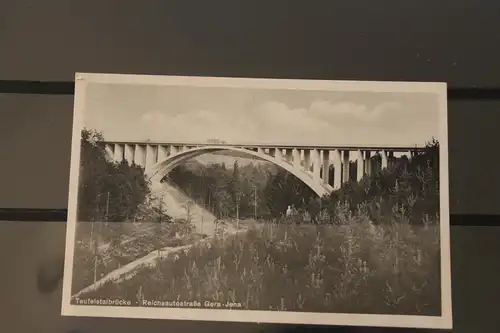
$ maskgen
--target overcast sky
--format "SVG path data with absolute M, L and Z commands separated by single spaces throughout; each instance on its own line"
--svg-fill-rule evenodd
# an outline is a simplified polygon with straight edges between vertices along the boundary
M 208 139 L 218 139 L 230 142 L 253 143 L 324 144 L 339 145 L 409 145 L 422 144 L 434 137 L 438 139 L 438 96 L 433 94 L 415 93 L 339 92 L 291 90 L 264 90 L 233 88 L 216 88 L 177 86 L 147 86 L 116 84 L 89 83 L 85 102 L 84 121 L 85 127 L 102 131 L 106 140 L 127 141 L 143 140 L 204 142 Z

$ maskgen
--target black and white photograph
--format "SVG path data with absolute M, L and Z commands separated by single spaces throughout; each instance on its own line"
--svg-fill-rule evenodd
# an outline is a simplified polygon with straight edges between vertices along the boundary
M 62 314 L 72 316 L 165 319 L 242 322 L 430 328 L 452 328 L 449 223 L 448 150 L 446 84 L 429 82 L 395 82 L 163 76 L 80 73 L 76 75 Z

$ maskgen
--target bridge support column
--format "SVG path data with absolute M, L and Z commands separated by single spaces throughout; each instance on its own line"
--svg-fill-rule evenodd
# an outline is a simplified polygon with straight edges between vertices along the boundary
M 300 153 L 297 148 L 293 148 L 292 153 L 292 157 L 293 165 L 297 167 L 300 167 L 301 160 Z
M 317 149 L 313 149 L 312 151 L 311 149 L 311 156 L 313 171 L 313 178 L 317 180 L 321 179 L 320 178 L 320 167 L 321 167 L 320 163 L 320 159 L 319 152 Z
M 333 187 L 335 191 L 341 188 L 342 180 L 342 164 L 341 151 L 337 150 L 333 151 L 332 152 L 333 157 L 334 173 L 334 183 Z
M 134 154 L 134 162 L 135 164 L 144 168 L 145 168 L 146 160 L 145 161 L 146 155 L 146 147 L 142 145 L 135 145 Z
M 280 148 L 275 148 L 274 151 L 274 156 L 278 161 L 282 161 L 283 159 L 282 149 Z
M 343 172 L 343 177 L 342 182 L 345 183 L 349 181 L 350 179 L 350 151 L 348 150 L 344 150 L 343 153 L 343 168 L 342 166 Z
M 168 153 L 167 147 L 160 145 L 157 148 L 157 161 L 155 162 L 160 162 L 167 158 L 169 154 Z
M 382 150 L 381 153 L 381 168 L 382 170 L 387 168 L 388 166 L 388 161 L 387 152 L 384 150 Z
M 286 152 L 285 157 L 286 155 L 286 161 L 292 164 L 293 162 L 293 150 L 291 149 L 287 149 L 285 150 Z
M 127 144 L 125 144 L 124 155 L 125 160 L 127 161 L 129 165 L 132 165 L 134 161 L 134 146 Z
M 360 150 L 359 149 L 356 153 L 357 157 L 357 179 L 358 183 L 363 177 L 365 172 L 364 159 L 363 152 Z
M 415 152 L 412 150 L 409 150 L 407 154 L 408 158 L 409 163 L 414 157 L 415 155 Z
M 365 151 L 365 175 L 366 173 L 369 177 L 371 174 L 372 164 L 371 155 L 371 151 Z
M 109 144 L 105 144 L 105 150 L 109 157 L 114 160 L 114 145 Z
M 304 157 L 304 169 L 307 173 L 308 172 L 310 171 L 311 163 L 311 155 L 310 150 L 303 149 Z
M 148 145 L 146 147 L 146 162 L 145 169 L 148 170 L 156 163 L 158 150 L 158 146 L 154 146 Z
M 172 145 L 171 147 L 170 145 L 169 151 L 170 149 L 169 153 L 169 157 L 170 156 L 174 155 L 178 153 L 178 148 Z
M 124 148 L 123 146 L 119 144 L 115 144 L 114 153 L 114 159 L 117 163 L 121 163 L 123 161 L 124 157 Z
M 322 177 L 323 183 L 324 184 L 329 184 L 330 180 L 330 151 L 328 150 L 323 150 L 323 156 L 322 161 L 323 159 L 323 166 L 322 164 L 323 169 L 322 171 L 323 179 Z
M 257 147 L 257 153 L 261 154 L 265 154 L 265 153 L 263 149 L 259 147 L 258 149 Z

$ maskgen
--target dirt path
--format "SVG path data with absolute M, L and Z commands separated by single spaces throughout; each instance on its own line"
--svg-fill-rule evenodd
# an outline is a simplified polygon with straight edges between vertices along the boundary
M 73 298 L 77 298 L 84 294 L 98 289 L 106 283 L 110 281 L 117 283 L 131 278 L 141 269 L 145 267 L 154 267 L 159 259 L 164 259 L 173 254 L 190 248 L 196 244 L 198 244 L 211 241 L 212 236 L 210 236 L 196 243 L 186 245 L 177 247 L 166 247 L 162 249 L 153 251 L 150 253 L 119 268 L 112 271 L 93 284 L 83 289 L 71 297 Z M 247 223 L 242 225 L 240 230 L 238 230 L 234 227 L 227 228 L 227 236 L 233 235 L 239 233 L 245 233 L 252 223 Z

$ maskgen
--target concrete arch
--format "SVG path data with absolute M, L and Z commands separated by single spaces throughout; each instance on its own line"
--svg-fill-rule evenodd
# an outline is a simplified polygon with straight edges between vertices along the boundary
M 333 189 L 330 185 L 322 184 L 321 180 L 314 180 L 312 175 L 284 160 L 279 160 L 267 154 L 241 148 L 226 146 L 222 147 L 218 146 L 204 146 L 202 147 L 192 148 L 167 157 L 162 161 L 157 163 L 148 170 L 146 172 L 146 176 L 154 183 L 159 182 L 172 170 L 187 160 L 207 153 L 211 153 L 219 151 L 229 151 L 241 153 L 261 159 L 272 163 L 294 175 L 315 192 L 320 197 L 331 193 Z

